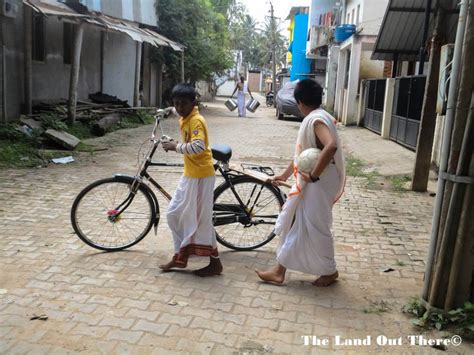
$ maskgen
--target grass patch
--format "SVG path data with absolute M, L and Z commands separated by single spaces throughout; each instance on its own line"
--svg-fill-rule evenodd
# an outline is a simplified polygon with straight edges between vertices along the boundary
M 405 192 L 409 190 L 406 187 L 407 181 L 408 183 L 411 179 L 410 177 L 406 175 L 401 175 L 403 176 L 393 176 L 389 177 L 393 190 L 400 192 Z
M 42 164 L 43 160 L 37 155 L 37 151 L 31 143 L 27 142 L 23 142 L 15 143 L 8 141 L 0 141 L 0 166 L 5 168 L 14 167 L 20 167 L 24 168 L 29 167 L 34 167 Z
M 363 309 L 363 313 L 368 314 L 378 314 L 387 312 L 391 311 L 391 309 L 386 301 L 380 300 L 382 301 L 370 301 L 370 306 L 366 307 Z
M 114 131 L 122 129 L 135 128 L 141 126 L 145 124 L 151 124 L 155 122 L 154 116 L 142 111 L 138 111 L 136 115 L 131 115 L 123 117 L 118 124 L 111 128 L 110 131 Z
M 81 143 L 78 146 L 75 151 L 58 150 L 56 145 L 43 142 L 38 130 L 27 130 L 28 134 L 19 130 L 19 126 L 12 124 L 0 125 L 0 167 L 5 168 L 30 168 L 48 164 L 51 159 L 72 155 L 78 152 L 87 152 L 92 154 L 96 151 L 95 147 Z M 40 120 L 41 124 L 44 129 L 53 129 L 66 132 L 71 134 L 82 140 L 94 137 L 96 136 L 90 131 L 92 122 L 88 123 L 78 122 L 72 126 L 67 126 L 60 116 L 53 114 L 42 115 Z M 134 115 L 125 116 L 120 123 L 113 127 L 111 131 L 127 128 L 134 128 L 146 124 L 150 124 L 154 122 L 154 116 L 144 111 L 139 111 Z
M 397 266 L 401 266 L 402 267 L 407 265 L 402 261 L 398 260 L 397 260 L 396 264 Z
M 356 177 L 361 177 L 366 179 L 366 187 L 371 189 L 375 189 L 379 187 L 378 181 L 380 174 L 375 170 L 367 171 L 367 167 L 366 163 L 359 159 L 349 154 L 346 157 L 346 175 Z
M 95 137 L 95 135 L 91 133 L 91 128 L 88 124 L 80 122 L 78 122 L 72 126 L 68 126 L 63 130 L 66 132 L 73 135 L 79 139 L 82 140 Z

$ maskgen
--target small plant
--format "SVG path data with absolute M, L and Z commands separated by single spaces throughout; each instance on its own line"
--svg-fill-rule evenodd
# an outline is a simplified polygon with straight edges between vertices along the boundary
M 465 302 L 463 306 L 448 312 L 434 308 L 430 309 L 426 308 L 417 297 L 412 297 L 409 302 L 402 309 L 404 313 L 407 313 L 415 316 L 412 322 L 415 326 L 426 329 L 435 329 L 439 330 L 446 329 L 451 329 L 457 334 L 465 337 L 470 340 L 474 340 L 474 304 L 470 302 Z
M 42 127 L 46 130 L 48 129 L 52 129 L 60 131 L 66 131 L 68 127 L 67 127 L 66 123 L 62 121 L 62 120 L 59 116 L 52 114 L 45 114 L 40 117 Z
M 363 309 L 363 313 L 368 314 L 378 314 L 387 312 L 391 311 L 391 308 L 386 301 L 382 300 L 380 301 L 368 301 L 370 302 L 370 306 Z
M 405 262 L 401 261 L 402 260 L 397 260 L 396 265 L 398 266 L 402 266 L 400 267 L 406 266 Z

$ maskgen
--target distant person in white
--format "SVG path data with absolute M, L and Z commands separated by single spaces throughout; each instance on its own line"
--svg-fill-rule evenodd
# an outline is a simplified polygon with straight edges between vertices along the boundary
M 345 183 L 345 170 L 342 150 L 336 129 L 336 121 L 330 114 L 320 108 L 322 97 L 322 87 L 313 80 L 306 79 L 299 81 L 295 88 L 294 94 L 298 107 L 305 117 L 300 127 L 296 143 L 294 158 L 283 173 L 273 178 L 273 182 L 276 186 L 285 181 L 294 173 L 296 181 L 289 192 L 288 198 L 276 222 L 275 233 L 281 237 L 277 255 L 277 266 L 267 271 L 256 271 L 258 275 L 263 281 L 280 284 L 284 281 L 287 268 L 294 270 L 319 276 L 312 284 L 319 287 L 328 286 L 335 282 L 338 277 L 334 255 L 334 244 L 331 231 L 332 223 L 332 211 L 333 205 L 342 194 Z M 319 148 L 321 152 L 317 161 L 309 174 L 299 170 L 296 161 L 300 153 L 309 148 Z
M 240 75 L 240 81 L 237 83 L 235 88 L 231 96 L 232 98 L 237 90 L 238 117 L 246 117 L 246 113 L 245 94 L 248 92 L 251 98 L 253 98 L 252 94 L 244 77 Z

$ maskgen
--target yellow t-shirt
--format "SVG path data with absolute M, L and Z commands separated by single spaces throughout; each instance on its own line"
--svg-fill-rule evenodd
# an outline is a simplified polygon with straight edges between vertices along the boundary
M 207 125 L 205 119 L 200 114 L 197 107 L 194 107 L 190 114 L 186 117 L 181 117 L 179 120 L 181 135 L 184 143 L 189 143 L 195 140 L 200 140 L 204 141 L 206 149 L 201 153 L 189 155 L 184 154 L 184 176 L 194 178 L 202 178 L 215 175 L 213 164 L 212 154 L 209 146 L 208 131 Z

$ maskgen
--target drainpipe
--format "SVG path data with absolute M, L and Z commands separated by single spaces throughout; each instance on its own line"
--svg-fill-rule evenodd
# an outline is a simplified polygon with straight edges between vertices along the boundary
M 451 143 L 451 135 L 453 127 L 456 104 L 462 51 L 469 0 L 463 0 L 461 3 L 456 35 L 450 84 L 445 120 L 445 125 L 443 135 L 439 174 L 446 173 L 448 164 L 449 150 Z M 439 179 L 437 189 L 436 198 L 432 223 L 431 241 L 429 250 L 422 294 L 424 300 L 428 299 L 430 287 L 433 261 L 437 243 L 439 226 L 445 186 L 445 179 Z

